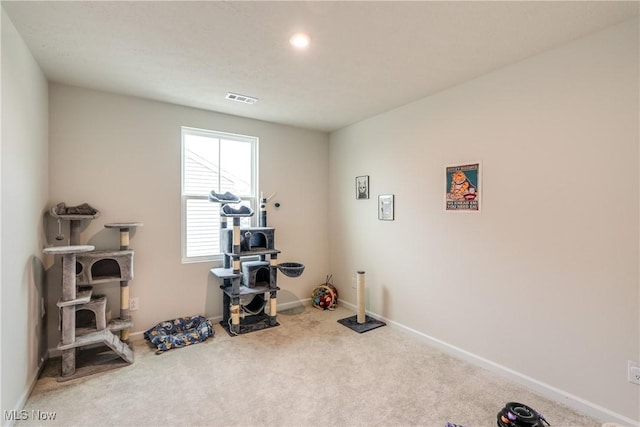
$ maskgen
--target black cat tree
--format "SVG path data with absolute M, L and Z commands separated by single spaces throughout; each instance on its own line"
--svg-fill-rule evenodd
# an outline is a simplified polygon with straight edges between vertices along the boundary
M 277 263 L 277 257 L 281 251 L 275 248 L 275 229 L 266 225 L 266 210 L 262 206 L 260 227 L 241 228 L 240 223 L 241 218 L 254 216 L 251 208 L 242 205 L 234 206 L 241 202 L 240 198 L 230 193 L 219 194 L 213 191 L 209 195 L 209 201 L 221 204 L 220 215 L 220 228 L 221 250 L 223 254 L 223 267 L 210 269 L 211 273 L 223 282 L 219 285 L 223 292 L 223 318 L 220 325 L 232 336 L 278 326 L 277 313 L 277 275 L 278 271 L 290 277 L 299 277 L 304 269 L 304 265 L 297 263 Z M 232 228 L 228 228 L 228 219 L 232 220 Z

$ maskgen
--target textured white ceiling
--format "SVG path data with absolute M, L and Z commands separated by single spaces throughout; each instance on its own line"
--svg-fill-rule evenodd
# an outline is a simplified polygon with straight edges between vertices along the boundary
M 92 1 L 48 2 L 2 1 L 2 5 L 50 81 L 141 97 L 311 129 L 331 131 L 416 100 L 595 31 L 638 16 L 639 2 L 524 1 L 518 2 L 450 1 L 294 2 L 144 1 Z M 302 53 L 288 46 L 289 37 L 300 29 L 311 34 L 311 48 Z M 256 105 L 246 105 L 224 100 L 228 91 L 260 98 Z

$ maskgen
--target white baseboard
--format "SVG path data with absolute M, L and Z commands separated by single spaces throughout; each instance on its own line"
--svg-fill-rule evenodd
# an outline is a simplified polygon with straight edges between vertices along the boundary
M 23 415 L 22 412 L 26 404 L 28 399 L 36 385 L 37 381 L 42 373 L 46 364 L 49 358 L 45 355 L 40 363 L 37 370 L 30 380 L 29 386 L 21 395 L 13 411 L 14 414 L 19 414 Z M 2 417 L 3 427 L 10 427 L 14 426 L 17 420 L 6 420 L 3 412 Z
M 373 318 L 383 321 L 392 327 L 406 331 L 424 340 L 431 345 L 457 358 L 500 375 L 514 382 L 524 386 L 548 399 L 564 404 L 579 412 L 597 419 L 604 423 L 614 423 L 627 426 L 640 427 L 640 421 L 636 421 L 596 404 L 564 391 L 482 357 L 457 347 L 374 313 L 366 312 Z M 340 300 L 339 304 L 357 312 L 357 306 Z
M 297 308 L 301 306 L 311 306 L 312 302 L 311 298 L 308 298 L 304 299 L 291 302 L 280 304 L 278 304 L 278 308 L 277 306 L 279 312 L 286 310 Z

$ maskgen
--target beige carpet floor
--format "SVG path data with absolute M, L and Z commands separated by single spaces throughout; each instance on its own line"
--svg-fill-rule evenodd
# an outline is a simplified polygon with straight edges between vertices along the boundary
M 30 418 L 15 425 L 70 426 L 425 426 L 444 427 L 448 421 L 470 427 L 496 426 L 496 414 L 509 400 L 524 403 L 543 413 L 552 426 L 601 426 L 598 421 L 535 394 L 494 374 L 466 363 L 429 346 L 426 342 L 404 331 L 386 326 L 361 334 L 354 332 L 336 321 L 355 314 L 342 306 L 334 311 L 322 311 L 306 305 L 279 313 L 280 326 L 231 338 L 219 325 L 215 325 L 215 337 L 202 343 L 156 355 L 151 347 L 139 337 L 132 341 L 136 359 L 132 365 L 72 381 L 58 383 L 59 360 L 52 360 L 37 383 L 25 407 Z M 55 419 L 37 421 L 37 413 L 55 413 Z

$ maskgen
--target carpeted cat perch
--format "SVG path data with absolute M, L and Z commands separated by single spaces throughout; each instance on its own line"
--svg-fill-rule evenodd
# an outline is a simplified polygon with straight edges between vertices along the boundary
M 365 314 L 365 271 L 357 271 L 357 315 L 338 320 L 339 323 L 359 333 L 363 333 L 386 325 L 386 323 L 373 318 Z

